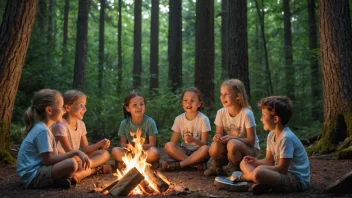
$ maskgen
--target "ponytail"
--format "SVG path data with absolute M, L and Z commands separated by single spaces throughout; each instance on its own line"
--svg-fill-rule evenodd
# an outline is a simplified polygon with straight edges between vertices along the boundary
M 27 135 L 29 131 L 30 131 L 34 124 L 35 120 L 35 112 L 34 112 L 32 107 L 30 107 L 25 111 L 24 116 L 25 127 L 24 131 L 26 135 Z

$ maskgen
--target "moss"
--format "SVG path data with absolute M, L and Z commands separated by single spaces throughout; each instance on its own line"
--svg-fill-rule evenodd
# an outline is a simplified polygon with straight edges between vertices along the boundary
M 345 112 L 344 119 L 345 122 L 347 127 L 347 131 L 350 137 L 352 137 L 352 113 L 350 112 L 346 113 Z
M 16 159 L 7 151 L 0 151 L 0 162 L 7 164 L 14 165 L 16 165 Z
M 322 154 L 330 153 L 336 149 L 336 145 L 332 143 L 331 139 L 332 137 L 332 133 L 334 133 L 335 132 L 336 122 L 330 121 L 331 122 L 326 122 L 324 125 L 322 134 L 321 139 L 316 142 L 313 146 L 307 149 L 306 150 L 308 154 L 308 155 L 312 155 L 313 153 Z
M 349 147 L 337 152 L 338 159 L 352 159 L 352 146 Z
M 10 143 L 9 139 L 9 135 L 10 123 L 7 122 L 3 120 L 0 120 L 0 151 L 3 150 L 9 150 L 10 148 L 9 141 Z

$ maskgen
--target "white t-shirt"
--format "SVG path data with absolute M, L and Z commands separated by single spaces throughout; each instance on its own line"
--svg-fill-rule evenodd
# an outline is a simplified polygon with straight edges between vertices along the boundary
M 85 125 L 83 121 L 79 120 L 77 120 L 77 130 L 74 131 L 69 128 L 68 124 L 64 118 L 62 121 L 62 122 L 54 124 L 53 130 L 54 136 L 67 136 L 69 140 L 69 142 L 73 150 L 77 150 L 81 147 L 80 146 L 81 137 L 86 135 L 87 133 Z M 65 153 L 65 152 L 60 142 L 57 143 L 58 151 L 60 153 Z
M 221 109 L 217 111 L 217 114 L 214 123 L 218 126 L 222 126 L 224 130 L 224 135 L 228 135 L 235 136 L 240 138 L 244 138 L 247 137 L 246 129 L 248 128 L 255 127 L 256 125 L 253 113 L 249 108 L 242 108 L 242 109 L 238 115 L 234 117 L 230 116 L 229 112 L 228 112 L 227 108 L 221 108 Z M 259 144 L 259 140 L 256 134 L 255 133 L 255 138 L 256 138 L 254 147 L 260 149 Z
M 266 150 L 271 152 L 274 158 L 275 164 L 276 166 L 279 162 L 280 158 L 287 158 L 291 160 L 289 166 L 288 171 L 298 176 L 302 184 L 307 188 L 310 182 L 310 166 L 308 157 L 305 149 L 303 145 L 296 135 L 286 126 L 282 131 L 280 137 L 277 138 L 273 132 L 274 131 L 270 131 L 267 138 L 267 146 Z
M 207 116 L 200 112 L 198 112 L 198 114 L 195 119 L 191 120 L 188 120 L 185 115 L 185 113 L 182 114 L 176 117 L 173 125 L 171 129 L 175 132 L 180 133 L 183 139 L 184 134 L 188 133 L 192 135 L 195 139 L 201 140 L 201 133 L 203 132 L 207 132 L 211 131 L 211 128 L 209 120 Z M 199 145 L 198 145 L 194 143 L 187 143 L 183 140 L 182 144 L 180 145 L 185 147 L 189 150 L 195 150 L 199 148 Z

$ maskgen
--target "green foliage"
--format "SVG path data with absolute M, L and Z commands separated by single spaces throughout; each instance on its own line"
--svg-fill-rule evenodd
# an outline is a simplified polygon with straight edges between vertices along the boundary
M 7 151 L 0 151 L 0 163 L 3 163 L 12 165 L 16 165 L 16 159 Z
M 11 144 L 21 144 L 21 143 L 24 138 L 23 127 L 20 126 L 15 124 L 11 124 L 10 132 L 10 136 Z
M 133 1 L 123 1 L 122 10 L 122 79 L 117 78 L 117 9 L 118 5 L 117 1 L 108 1 L 105 13 L 105 41 L 103 85 L 102 95 L 98 90 L 98 67 L 99 1 L 95 0 L 91 2 L 89 17 L 87 64 L 85 75 L 87 102 L 88 110 L 84 118 L 91 144 L 104 137 L 111 138 L 113 145 L 119 140 L 117 133 L 120 122 L 124 119 L 122 108 L 124 98 L 132 89 L 133 47 L 133 16 L 134 12 Z M 168 1 L 160 1 L 159 24 L 159 85 L 158 94 L 149 93 L 150 17 L 150 1 L 145 1 L 142 6 L 142 85 L 138 90 L 146 96 L 147 104 L 146 114 L 153 118 L 156 122 L 159 130 L 158 144 L 162 145 L 170 139 L 172 133 L 171 128 L 175 117 L 183 112 L 182 107 L 179 102 L 180 94 L 184 88 L 194 86 L 194 77 L 199 71 L 194 71 L 195 58 L 195 17 L 196 3 L 192 1 L 182 1 L 182 58 L 183 86 L 175 93 L 171 92 L 168 87 Z M 68 27 L 68 51 L 66 55 L 62 55 L 64 1 L 55 1 L 55 33 L 55 44 L 47 44 L 45 32 L 40 32 L 37 22 L 34 26 L 28 51 L 15 103 L 11 132 L 11 140 L 16 143 L 21 139 L 19 126 L 23 126 L 23 113 L 31 105 L 30 101 L 35 91 L 44 88 L 52 88 L 63 92 L 72 88 L 75 52 L 78 5 L 78 1 L 70 1 L 70 7 Z M 288 126 L 300 137 L 309 137 L 320 132 L 321 123 L 313 120 L 310 115 L 313 105 L 318 105 L 323 113 L 322 100 L 311 102 L 310 66 L 307 60 L 310 55 L 319 58 L 318 50 L 308 51 L 307 20 L 306 1 L 291 3 L 292 21 L 293 51 L 294 58 L 293 69 L 295 73 L 295 88 L 294 115 Z M 268 132 L 263 131 L 260 120 L 261 112 L 256 105 L 260 99 L 267 96 L 267 89 L 264 85 L 265 78 L 263 57 L 264 51 L 260 40 L 261 36 L 257 12 L 252 1 L 248 1 L 248 43 L 251 103 L 257 125 L 256 130 L 263 146 Z M 267 43 L 269 62 L 274 91 L 274 95 L 285 95 L 287 91 L 284 86 L 283 47 L 283 36 L 282 1 L 265 1 L 265 35 Z M 217 112 L 222 106 L 219 100 L 219 85 L 226 79 L 221 79 L 221 17 L 218 16 L 221 11 L 221 2 L 217 0 L 214 4 L 215 73 L 215 103 L 203 112 L 209 117 L 212 128 L 211 138 L 215 131 L 214 120 Z M 117 90 L 117 85 L 121 85 L 121 90 Z M 63 58 L 66 64 L 62 65 Z

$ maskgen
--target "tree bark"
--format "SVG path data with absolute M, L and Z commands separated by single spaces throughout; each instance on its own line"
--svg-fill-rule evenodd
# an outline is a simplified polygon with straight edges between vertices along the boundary
M 47 38 L 47 42 L 51 49 L 54 49 L 54 42 L 55 44 L 54 37 L 54 0 L 49 0 L 49 4 L 48 9 L 49 13 L 48 17 L 48 21 Z M 50 59 L 49 61 L 51 61 Z
M 67 50 L 68 34 L 68 25 L 69 7 L 69 0 L 65 0 L 64 15 L 63 35 L 62 53 L 62 58 L 61 65 L 65 68 L 67 64 L 66 62 L 66 58 L 68 49 Z
M 222 10 L 221 19 L 221 50 L 222 54 L 221 61 L 221 69 L 222 67 L 221 74 L 221 80 L 224 80 L 228 78 L 228 34 L 228 1 L 230 0 L 222 0 L 221 6 Z
M 294 100 L 295 98 L 295 90 L 294 75 L 295 73 L 293 65 L 292 43 L 291 20 L 290 22 L 291 16 L 290 8 L 289 1 L 290 0 L 283 0 L 283 11 L 284 31 L 284 44 L 283 48 L 284 52 L 284 56 L 285 76 L 285 86 L 286 94 L 290 99 Z
M 103 79 L 104 61 L 104 31 L 105 13 L 105 0 L 100 0 L 100 12 L 99 31 L 99 44 L 98 63 L 98 95 L 101 96 L 102 96 L 103 92 Z
M 352 41 L 351 22 L 349 8 L 349 0 L 334 1 L 330 0 L 319 0 L 319 27 L 320 31 L 321 59 L 323 80 L 324 112 L 324 122 L 322 132 L 320 139 L 312 148 L 307 151 L 311 152 L 316 151 L 320 153 L 328 153 L 338 150 L 337 155 L 341 158 L 352 158 L 351 145 L 352 141 Z M 340 147 L 339 142 L 343 142 Z
M 27 1 L 25 0 L 12 0 L 8 2 L 4 15 L 0 30 L 0 102 L 0 152 L 6 152 L 10 150 L 10 127 L 13 109 L 17 91 L 27 51 L 38 6 L 38 0 Z
M 172 91 L 176 91 L 176 89 L 182 86 L 182 0 L 175 1 L 169 1 L 169 19 L 168 42 L 168 56 L 169 68 L 168 72 L 169 86 L 171 87 Z
M 158 51 L 159 45 L 158 46 L 159 32 L 159 0 L 152 0 L 151 22 L 151 28 L 150 53 L 150 91 L 152 91 L 157 92 L 158 86 L 159 73 L 158 68 L 158 57 L 159 49 Z
M 321 72 L 320 74 L 318 55 L 316 51 L 318 47 L 318 41 L 316 20 L 315 9 L 315 0 L 308 0 L 308 28 L 309 50 L 311 51 L 309 55 L 309 59 L 311 71 L 311 91 L 312 99 L 311 103 L 312 109 L 312 116 L 313 120 L 322 121 L 323 119 L 319 103 L 316 102 L 320 100 L 321 100 L 322 96 L 321 86 Z
M 133 52 L 134 56 L 133 61 L 133 86 L 135 89 L 140 87 L 141 85 L 141 72 L 142 68 L 141 53 L 141 22 L 142 24 L 141 17 L 141 4 L 142 4 L 141 0 L 135 0 L 134 11 L 134 45 Z
M 240 80 L 244 83 L 249 99 L 250 97 L 250 86 L 249 82 L 248 59 L 248 50 L 247 27 L 247 0 L 234 0 L 229 2 L 229 45 L 228 43 L 229 51 L 229 63 L 228 67 L 229 71 L 229 78 L 236 78 Z
M 85 75 L 86 65 L 88 42 L 88 17 L 90 2 L 90 0 L 79 0 L 79 6 L 77 24 L 76 50 L 75 57 L 74 77 L 73 82 L 73 88 L 76 89 L 83 91 L 85 90 Z
M 47 0 L 40 0 L 39 2 L 38 11 L 36 15 L 36 18 L 38 26 L 40 30 L 41 35 L 46 35 L 46 31 L 45 30 L 46 25 L 45 20 L 47 16 Z
M 118 3 L 118 40 L 117 38 L 118 44 L 117 42 L 118 50 L 118 63 L 117 67 L 118 73 L 118 77 L 117 90 L 119 94 L 121 90 L 122 78 L 122 39 L 121 41 L 122 35 L 122 0 L 119 0 Z
M 196 0 L 196 34 L 195 59 L 195 85 L 202 93 L 205 106 L 211 106 L 214 102 L 214 2 L 211 0 Z

